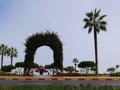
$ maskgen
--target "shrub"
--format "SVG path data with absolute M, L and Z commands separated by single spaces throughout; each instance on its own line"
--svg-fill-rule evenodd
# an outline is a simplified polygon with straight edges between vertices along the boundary
M 116 72 L 118 73 L 110 73 L 110 77 L 111 76 L 119 77 L 120 76 L 120 72 Z
M 5 66 L 4 66 L 0 69 L 3 69 L 1 70 L 7 72 L 11 72 L 12 69 L 15 69 L 15 66 L 11 65 L 7 65 Z
M 75 67 L 74 69 L 73 66 L 69 66 L 63 69 L 66 71 L 70 71 L 69 72 L 75 71 Z

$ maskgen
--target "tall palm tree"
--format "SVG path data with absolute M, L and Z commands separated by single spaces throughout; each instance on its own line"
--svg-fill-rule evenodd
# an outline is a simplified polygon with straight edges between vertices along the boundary
M 79 63 L 79 61 L 76 57 L 75 59 L 74 57 L 73 62 L 75 66 L 75 71 L 76 69 L 77 63 Z
M 96 69 L 96 76 L 98 76 L 98 55 L 97 40 L 97 35 L 102 29 L 102 31 L 106 31 L 106 26 L 107 22 L 103 20 L 105 16 L 106 18 L 106 15 L 100 15 L 100 11 L 102 10 L 98 9 L 100 10 L 95 9 L 95 10 L 90 12 L 85 15 L 88 17 L 84 18 L 83 22 L 84 20 L 85 23 L 84 28 L 88 28 L 88 33 L 92 33 L 91 32 L 93 29 L 94 37 L 94 41 L 95 51 L 95 55 Z
M 12 57 L 11 58 L 11 66 L 13 63 L 13 57 L 17 57 L 18 53 L 17 49 L 13 47 L 12 47 L 8 49 L 8 56 Z
M 6 45 L 2 44 L 1 43 L 0 48 L 1 60 L 1 69 L 3 65 L 3 57 L 7 55 L 7 51 L 8 47 Z

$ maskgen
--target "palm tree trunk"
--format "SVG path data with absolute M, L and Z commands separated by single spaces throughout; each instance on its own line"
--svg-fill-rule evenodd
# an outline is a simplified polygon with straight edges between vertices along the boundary
M 3 53 L 1 56 L 1 69 L 3 65 Z
M 95 56 L 96 68 L 96 76 L 98 76 L 98 54 L 97 41 L 97 33 L 94 27 L 94 40 L 95 52 Z
M 11 66 L 13 62 L 13 57 L 11 55 Z
M 75 62 L 75 73 L 76 71 L 76 66 L 77 64 Z

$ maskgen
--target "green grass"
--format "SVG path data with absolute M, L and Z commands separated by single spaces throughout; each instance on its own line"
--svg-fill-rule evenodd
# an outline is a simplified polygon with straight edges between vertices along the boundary
M 0 86 L 0 90 L 120 90 L 120 87 L 115 87 L 117 88 L 110 86 L 106 86 L 94 87 L 87 85 L 89 86 L 82 86 L 84 85 L 76 86 L 64 85 L 66 86 Z

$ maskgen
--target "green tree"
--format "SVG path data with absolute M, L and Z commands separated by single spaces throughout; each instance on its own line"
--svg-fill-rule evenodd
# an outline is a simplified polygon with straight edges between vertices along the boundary
M 7 51 L 8 47 L 6 45 L 2 44 L 1 43 L 0 48 L 1 60 L 1 69 L 3 65 L 3 57 L 7 55 Z
M 24 62 L 17 62 L 16 61 L 15 66 L 18 70 L 18 73 L 20 76 L 22 68 L 24 68 L 25 64 L 24 66 Z
M 116 68 L 116 72 L 118 72 L 119 65 L 116 65 L 115 68 Z
M 77 63 L 79 63 L 79 61 L 76 57 L 75 59 L 74 57 L 73 62 L 75 66 L 75 71 L 76 69 Z
M 115 72 L 115 68 L 113 67 L 111 67 L 107 69 L 107 72 L 114 73 Z
M 89 69 L 95 66 L 95 63 L 92 61 L 83 61 L 79 63 L 78 66 L 79 68 L 83 68 L 86 69 L 86 73 L 88 73 Z
M 99 30 L 106 31 L 106 26 L 107 22 L 103 20 L 105 16 L 106 18 L 106 15 L 100 15 L 100 11 L 102 10 L 98 9 L 100 10 L 95 9 L 95 10 L 90 12 L 85 15 L 88 17 L 84 18 L 83 22 L 84 21 L 85 22 L 84 29 L 88 28 L 88 33 L 92 33 L 91 32 L 93 29 L 94 37 L 94 41 L 95 51 L 95 55 L 96 69 L 96 76 L 98 76 L 98 54 L 97 39 L 97 33 L 98 33 L 101 31 Z
M 23 62 L 17 62 L 16 64 L 15 62 L 15 67 L 18 68 L 18 69 L 19 75 L 20 73 L 23 67 L 24 68 L 25 67 L 25 63 Z M 34 63 L 30 66 L 28 67 L 39 68 L 39 65 L 36 63 Z M 24 73 L 25 73 L 25 72 L 24 71 Z
M 64 69 L 64 70 L 70 72 L 71 74 L 72 71 L 76 71 L 74 67 L 73 66 L 69 66 L 65 68 Z
M 18 56 L 18 52 L 16 48 L 12 47 L 10 48 L 8 48 L 8 56 L 10 56 L 11 60 L 11 66 L 13 63 L 13 57 L 17 57 Z
M 23 62 L 18 62 L 15 64 L 15 68 L 16 67 L 24 68 L 25 67 L 25 63 Z M 39 68 L 39 65 L 37 63 L 33 63 L 30 67 L 37 68 Z
M 19 67 L 24 68 L 24 62 L 17 62 L 16 64 L 15 62 L 15 67 Z

